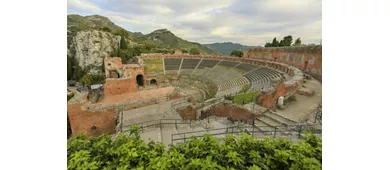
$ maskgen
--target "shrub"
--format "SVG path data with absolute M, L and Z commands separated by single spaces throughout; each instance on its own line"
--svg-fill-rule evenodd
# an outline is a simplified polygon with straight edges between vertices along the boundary
M 139 128 L 132 127 L 130 135 L 121 134 L 114 139 L 109 135 L 104 135 L 87 139 L 81 135 L 67 139 L 67 159 L 68 169 L 168 169 L 172 170 L 181 169 L 304 169 L 322 169 L 322 140 L 310 133 L 305 133 L 304 138 L 297 143 L 293 143 L 286 139 L 280 138 L 267 138 L 263 140 L 258 140 L 246 134 L 241 134 L 240 138 L 232 135 L 227 136 L 220 142 L 210 134 L 206 134 L 199 138 L 192 137 L 184 143 L 173 145 L 166 151 L 164 144 L 152 142 L 146 143 L 139 137 Z

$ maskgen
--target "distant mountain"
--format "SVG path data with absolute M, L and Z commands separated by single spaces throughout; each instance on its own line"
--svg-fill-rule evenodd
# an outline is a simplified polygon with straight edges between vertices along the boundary
M 137 39 L 151 41 L 160 48 L 184 49 L 188 51 L 192 48 L 199 48 L 201 52 L 201 53 L 208 54 L 217 54 L 216 52 L 200 44 L 201 43 L 192 42 L 185 40 L 184 40 L 179 37 L 178 37 L 168 30 L 166 29 L 158 29 L 148 34 L 141 36 L 137 37 Z
M 249 48 L 259 48 L 264 46 L 249 46 L 243 45 L 236 43 L 229 42 L 226 42 L 222 43 L 217 43 L 209 44 L 205 44 L 203 45 L 211 49 L 224 55 L 225 55 L 229 56 L 232 51 L 235 50 L 241 50 L 243 51 Z

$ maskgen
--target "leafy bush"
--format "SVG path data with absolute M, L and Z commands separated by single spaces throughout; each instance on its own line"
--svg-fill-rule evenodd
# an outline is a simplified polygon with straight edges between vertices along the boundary
M 200 52 L 199 48 L 191 48 L 189 52 L 190 54 L 195 55 L 200 54 Z
M 99 83 L 104 84 L 106 78 L 104 74 L 85 74 L 80 80 L 80 84 L 87 86 L 91 86 L 90 85 Z
M 166 152 L 164 144 L 156 143 L 152 141 L 147 144 L 139 137 L 139 128 L 135 127 L 131 127 L 131 136 L 121 134 L 114 139 L 108 135 L 104 135 L 87 139 L 81 135 L 68 139 L 67 152 L 67 159 L 68 169 L 164 169 L 168 170 L 183 169 L 244 169 L 287 169 L 300 170 L 311 169 L 322 169 L 322 140 L 311 134 L 306 134 L 302 140 L 296 143 L 292 143 L 286 139 L 276 138 L 278 139 L 269 138 L 262 140 L 258 140 L 246 134 L 242 134 L 240 138 L 229 135 L 220 142 L 214 137 L 208 134 L 199 139 L 194 137 L 181 144 L 172 145 Z

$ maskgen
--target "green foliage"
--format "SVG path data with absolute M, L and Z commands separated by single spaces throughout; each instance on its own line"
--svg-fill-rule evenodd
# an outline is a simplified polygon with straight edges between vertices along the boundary
M 193 55 L 195 55 L 200 54 L 200 52 L 199 48 L 191 48 L 189 53 Z
M 122 50 L 126 50 L 128 45 L 127 44 L 126 40 L 123 35 L 122 37 L 121 35 L 120 46 L 121 51 Z
M 278 47 L 279 45 L 279 40 L 278 42 L 275 36 L 272 42 L 272 47 Z
M 287 46 L 291 46 L 291 45 L 293 41 L 293 39 L 291 35 L 287 35 L 289 36 L 285 36 L 283 39 L 283 40 L 280 41 L 279 46 L 282 47 Z
M 267 43 L 263 46 L 266 47 L 272 47 L 272 44 L 268 42 L 265 42 Z
M 244 51 L 238 50 L 233 50 L 230 55 L 233 56 L 238 57 L 242 57 L 244 53 L 242 52 Z
M 67 138 L 69 139 L 70 138 L 72 134 L 72 130 L 70 124 L 69 117 L 67 113 Z
M 85 138 L 81 135 L 68 139 L 67 154 L 68 169 L 148 169 L 146 170 L 159 169 L 173 170 L 180 169 L 205 169 L 209 170 L 244 169 L 249 169 L 256 170 L 263 169 L 267 170 L 276 169 L 297 169 L 309 170 L 322 168 L 322 141 L 317 137 L 309 133 L 305 133 L 304 138 L 297 143 L 293 143 L 285 139 L 278 139 L 269 138 L 262 140 L 258 140 L 246 134 L 242 134 L 241 137 L 237 137 L 229 135 L 220 142 L 214 137 L 209 134 L 206 134 L 200 138 L 193 137 L 184 143 L 173 145 L 166 152 L 164 144 L 156 143 L 152 141 L 147 144 L 139 137 L 139 128 L 134 126 L 130 128 L 132 133 L 129 135 L 121 134 L 114 139 L 109 135 L 103 135 L 89 139 Z
M 85 74 L 80 80 L 80 84 L 85 86 L 89 86 L 93 84 L 104 84 L 106 78 L 104 74 Z
M 187 53 L 189 52 L 185 49 L 180 50 L 183 52 L 181 53 Z
M 255 96 L 259 93 L 257 92 L 253 92 L 249 93 L 241 94 L 234 96 L 233 103 L 238 104 L 245 104 L 253 102 L 255 100 Z
M 290 35 L 283 37 L 283 39 L 279 42 L 276 38 L 275 36 L 273 40 L 272 43 L 266 42 L 265 47 L 288 47 L 292 45 L 293 41 L 293 37 Z M 295 42 L 294 45 L 295 46 L 299 46 L 301 45 L 301 41 L 299 37 Z
M 71 80 L 71 79 L 75 80 L 79 80 L 85 73 L 85 72 L 78 64 L 77 60 L 75 58 L 67 56 L 67 80 Z
M 294 44 L 292 45 L 295 46 L 301 46 L 302 42 L 299 37 L 298 39 L 296 39 Z

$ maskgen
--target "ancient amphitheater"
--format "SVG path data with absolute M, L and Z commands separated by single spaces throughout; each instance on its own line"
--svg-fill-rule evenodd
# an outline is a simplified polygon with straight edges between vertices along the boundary
M 219 137 L 223 137 L 229 134 L 247 133 L 260 138 L 269 137 L 284 137 L 294 141 L 302 136 L 304 130 L 310 130 L 321 135 L 321 78 L 322 56 L 321 46 L 313 47 L 265 48 L 247 50 L 242 58 L 223 56 L 195 55 L 182 54 L 178 49 L 175 54 L 144 54 L 137 58 L 137 63 L 123 64 L 120 58 L 108 58 L 104 61 L 107 80 L 102 89 L 102 95 L 99 101 L 91 102 L 86 99 L 86 93 L 78 93 L 68 104 L 68 113 L 73 133 L 83 132 L 90 136 L 106 133 L 116 134 L 122 132 L 129 132 L 129 125 L 138 125 L 142 130 L 141 136 L 146 140 L 160 141 L 166 144 L 182 142 L 193 136 L 200 136 L 206 133 Z

